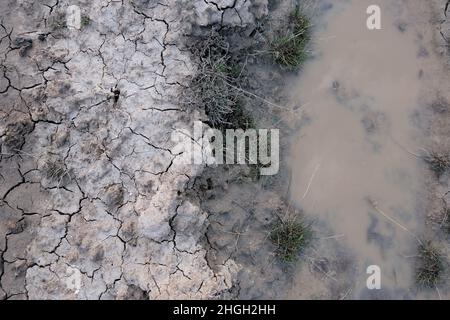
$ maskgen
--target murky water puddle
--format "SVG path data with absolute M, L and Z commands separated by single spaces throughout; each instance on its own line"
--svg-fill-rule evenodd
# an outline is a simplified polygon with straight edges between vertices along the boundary
M 414 123 L 413 114 L 419 108 L 422 68 L 427 52 L 420 44 L 420 35 L 414 27 L 403 1 L 381 0 L 376 1 L 382 11 L 382 30 L 369 31 L 366 26 L 366 9 L 374 1 L 363 0 L 335 1 L 316 28 L 314 49 L 315 57 L 306 64 L 293 90 L 293 102 L 305 108 L 301 127 L 292 148 L 292 175 L 291 198 L 294 203 L 303 209 L 308 218 L 327 224 L 332 234 L 315 234 L 318 238 L 330 236 L 341 242 L 354 254 L 356 273 L 352 298 L 368 297 L 366 285 L 366 268 L 370 265 L 378 265 L 382 272 L 382 292 L 389 292 L 390 298 L 400 298 L 410 296 L 413 278 L 413 262 L 410 256 L 416 253 L 417 241 L 412 234 L 418 234 L 424 222 L 424 214 L 420 211 L 421 173 L 420 162 L 405 149 L 420 146 L 420 131 Z M 294 299 L 299 289 L 296 284 L 288 296 Z

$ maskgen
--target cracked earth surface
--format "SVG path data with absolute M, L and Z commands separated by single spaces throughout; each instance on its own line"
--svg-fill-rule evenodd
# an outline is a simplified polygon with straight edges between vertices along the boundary
M 213 298 L 231 287 L 239 266 L 231 259 L 213 267 L 208 264 L 207 251 L 198 241 L 208 227 L 207 215 L 196 202 L 182 195 L 204 168 L 183 164 L 183 153 L 171 150 L 182 141 L 172 141 L 170 132 L 179 127 L 189 127 L 202 116 L 177 104 L 179 97 L 196 69 L 183 45 L 182 35 L 188 33 L 193 23 L 202 26 L 214 23 L 241 25 L 254 22 L 256 14 L 267 7 L 266 1 L 183 1 L 177 0 L 95 1 L 77 0 L 13 1 L 6 0 L 0 2 L 0 96 L 0 135 L 1 139 L 0 178 L 0 298 L 9 299 Z M 64 12 L 69 5 L 79 5 L 82 15 L 91 18 L 78 30 L 66 29 Z M 79 290 L 73 287 L 73 275 L 78 275 L 82 282 Z

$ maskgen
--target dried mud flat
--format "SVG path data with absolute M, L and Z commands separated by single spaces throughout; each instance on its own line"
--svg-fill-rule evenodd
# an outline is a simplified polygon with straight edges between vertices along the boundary
M 443 153 L 449 150 L 450 124 L 448 54 L 450 23 L 446 21 L 448 1 L 434 1 L 432 5 L 416 1 L 380 1 L 389 11 L 383 19 L 385 30 L 374 43 L 348 19 L 360 11 L 362 29 L 366 14 L 360 1 L 308 1 L 314 25 L 312 56 L 298 75 L 279 68 L 266 56 L 245 54 L 246 90 L 259 97 L 245 96 L 246 109 L 259 127 L 280 127 L 282 158 L 279 175 L 259 178 L 253 167 L 187 165 L 178 146 L 189 145 L 194 137 L 174 138 L 173 131 L 192 128 L 195 120 L 209 122 L 204 110 L 186 108 L 184 101 L 192 81 L 202 72 L 188 44 L 217 27 L 231 46 L 247 53 L 247 47 L 262 48 L 295 6 L 296 1 L 81 1 L 7 1 L 0 2 L 0 152 L 0 299 L 236 299 L 285 298 L 300 299 L 422 298 L 449 298 L 447 273 L 440 274 L 440 282 L 430 289 L 419 289 L 414 283 L 417 241 L 377 212 L 377 207 L 413 232 L 441 247 L 448 261 L 447 204 L 450 200 L 449 172 L 436 177 L 422 157 L 423 149 Z M 314 238 L 298 260 L 290 264 L 280 261 L 268 236 L 276 219 L 295 207 L 302 210 L 305 217 L 313 222 Z M 384 274 L 382 291 L 365 291 L 365 264 L 380 264 Z M 75 4 L 82 10 L 82 30 L 66 29 L 66 8 Z M 352 63 L 364 70 L 365 54 L 373 58 L 365 75 L 351 74 Z M 350 48 L 353 40 L 362 40 L 362 47 Z M 372 196 L 378 205 L 372 208 L 365 199 Z

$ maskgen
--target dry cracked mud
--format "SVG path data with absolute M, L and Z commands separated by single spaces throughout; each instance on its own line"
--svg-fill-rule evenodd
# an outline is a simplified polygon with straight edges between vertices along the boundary
M 178 102 L 191 77 L 197 72 L 185 47 L 183 35 L 190 32 L 192 25 L 203 26 L 215 23 L 234 25 L 251 24 L 267 7 L 266 1 L 155 1 L 151 0 L 123 1 L 69 1 L 59 0 L 37 1 L 4 1 L 0 2 L 1 24 L 0 136 L 1 140 L 0 187 L 0 297 L 8 299 L 38 299 L 213 298 L 232 286 L 237 267 L 233 260 L 211 267 L 206 257 L 207 250 L 198 242 L 208 225 L 206 212 L 201 209 L 198 203 L 183 196 L 194 178 L 202 173 L 203 167 L 183 164 L 183 154 L 170 151 L 179 141 L 172 141 L 171 132 L 177 128 L 190 125 L 201 117 L 197 111 L 183 109 Z M 74 4 L 82 10 L 82 30 L 66 28 L 66 9 Z M 76 290 L 72 285 L 78 275 L 81 279 L 81 290 Z

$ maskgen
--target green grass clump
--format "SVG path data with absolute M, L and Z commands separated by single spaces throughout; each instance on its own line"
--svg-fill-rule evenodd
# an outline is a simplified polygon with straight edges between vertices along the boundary
M 278 222 L 274 227 L 270 233 L 270 239 L 277 247 L 277 254 L 284 262 L 291 262 L 295 261 L 300 253 L 310 241 L 312 234 L 310 226 L 300 219 L 292 218 L 286 219 L 288 220 Z
M 297 9 L 294 14 L 292 14 L 290 18 L 292 27 L 287 33 L 271 44 L 271 51 L 275 61 L 282 66 L 292 70 L 299 68 L 304 62 L 308 58 L 307 45 L 310 40 L 310 29 L 311 25 L 308 16 L 303 12 Z
M 440 279 L 443 273 L 444 269 L 444 262 L 443 257 L 439 249 L 430 242 L 427 242 L 419 246 L 418 267 L 416 271 L 416 282 L 419 286 L 427 288 L 432 288 L 436 286 Z
M 59 12 L 50 18 L 49 23 L 51 29 L 55 30 L 59 30 L 63 29 L 67 27 L 66 18 L 67 20 L 65 12 Z

